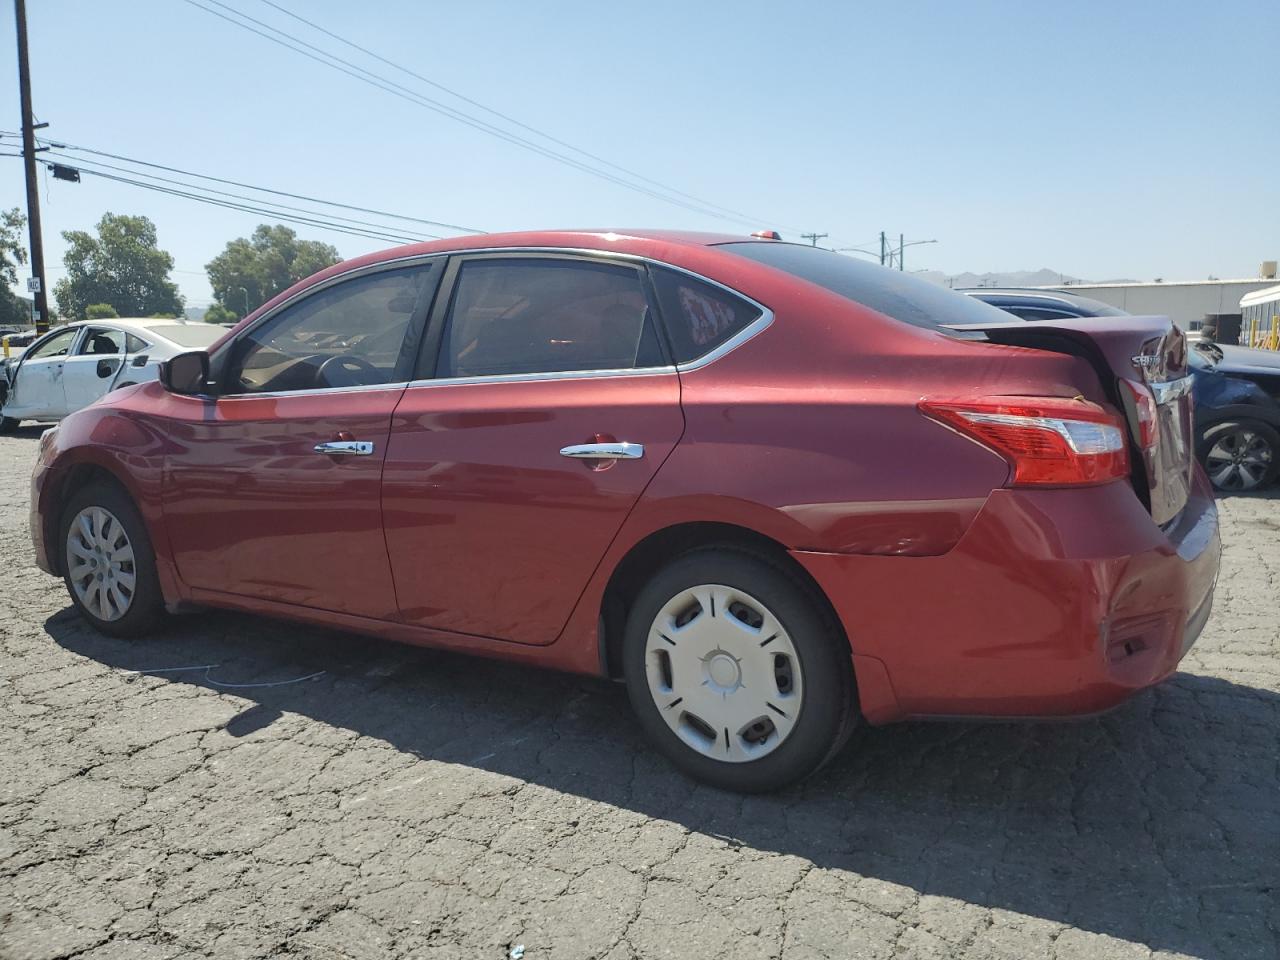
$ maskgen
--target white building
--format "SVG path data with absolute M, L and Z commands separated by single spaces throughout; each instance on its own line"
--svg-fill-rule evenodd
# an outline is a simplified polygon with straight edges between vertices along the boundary
M 1197 329 L 1207 314 L 1241 314 L 1241 298 L 1250 293 L 1276 284 L 1275 272 L 1268 278 L 1165 282 L 1109 283 L 1100 284 L 1082 283 L 1039 288 L 1073 293 L 1106 303 L 1136 315 L 1166 315 L 1184 329 Z

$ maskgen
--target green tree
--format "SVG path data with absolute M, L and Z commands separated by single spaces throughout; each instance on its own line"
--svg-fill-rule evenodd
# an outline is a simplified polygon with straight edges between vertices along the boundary
M 126 316 L 145 316 L 156 313 L 182 313 L 183 301 L 169 275 L 173 267 L 173 256 L 158 248 L 155 225 L 146 217 L 105 213 L 97 226 L 97 236 L 83 231 L 67 231 L 62 234 L 69 246 L 64 258 L 68 276 L 57 283 L 54 290 L 60 313 L 67 318 L 83 318 L 89 305 L 109 303 Z
M 86 306 L 84 313 L 85 319 L 91 320 L 95 319 L 118 318 L 119 314 L 112 304 L 104 303 L 96 303 Z
M 14 293 L 11 288 L 18 281 L 18 267 L 27 262 L 27 250 L 21 239 L 21 232 L 26 223 L 26 217 L 17 207 L 0 213 L 0 325 L 28 325 L 31 321 L 31 303 Z
M 334 246 L 314 241 L 299 240 L 294 230 L 284 226 L 262 224 L 257 227 L 250 238 L 238 238 L 228 243 L 224 251 L 205 266 L 217 303 L 227 309 L 252 311 L 298 281 L 341 260 Z
M 203 321 L 207 323 L 222 324 L 230 324 L 236 322 L 240 317 L 233 311 L 228 309 L 221 304 L 215 301 L 206 311 L 203 317 Z

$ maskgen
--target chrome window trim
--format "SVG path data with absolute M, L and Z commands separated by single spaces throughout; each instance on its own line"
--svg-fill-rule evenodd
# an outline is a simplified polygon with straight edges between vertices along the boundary
M 410 381 L 407 387 L 414 388 L 441 386 L 461 386 L 488 383 L 509 383 L 587 379 L 670 375 L 678 372 L 677 367 L 673 365 L 655 367 L 523 373 L 443 378 L 427 378 Z
M 297 390 L 207 395 L 220 401 L 254 400 L 262 398 L 272 398 L 277 399 L 298 396 L 332 395 L 380 390 L 402 390 L 411 384 L 408 380 L 388 383 Z
M 696 272 L 662 260 L 638 254 L 588 248 L 521 246 L 472 248 L 409 255 L 345 271 L 307 287 L 261 316 L 226 342 L 218 353 L 231 349 L 234 344 L 280 312 L 307 297 L 337 283 L 368 274 L 452 257 L 467 258 L 480 255 L 483 260 L 509 254 L 531 254 L 570 259 L 598 260 L 661 267 L 683 274 L 701 282 L 720 289 L 760 310 L 761 315 L 731 338 L 705 354 L 690 361 L 657 367 L 604 370 L 564 371 L 446 378 L 425 378 L 408 381 L 404 386 L 415 387 L 435 385 L 467 385 L 475 383 L 556 380 L 656 375 L 689 372 L 705 367 L 736 349 L 769 327 L 776 316 L 770 308 L 742 292 Z M 357 387 L 218 395 L 219 399 L 292 396 L 395 387 L 399 384 L 382 384 Z

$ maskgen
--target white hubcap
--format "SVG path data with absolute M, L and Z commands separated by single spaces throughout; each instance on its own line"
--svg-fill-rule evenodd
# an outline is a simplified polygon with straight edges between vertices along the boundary
M 772 752 L 787 738 L 798 718 L 803 701 L 803 681 L 800 661 L 787 631 L 763 604 L 744 592 L 728 586 L 708 584 L 690 588 L 673 597 L 656 616 L 646 641 L 646 677 L 651 695 L 667 725 L 689 746 L 708 757 L 729 762 L 752 761 Z
M 90 613 L 104 621 L 113 621 L 125 616 L 131 604 L 136 586 L 136 574 L 133 548 L 123 527 L 111 512 L 102 507 L 92 506 L 81 510 L 72 521 L 67 535 L 66 558 L 69 579 L 76 597 Z

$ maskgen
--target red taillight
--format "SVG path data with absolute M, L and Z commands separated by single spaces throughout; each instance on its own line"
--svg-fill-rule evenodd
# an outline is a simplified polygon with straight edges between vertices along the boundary
M 1145 453 L 1155 449 L 1159 438 L 1156 403 L 1150 388 L 1142 384 L 1123 378 L 1120 383 L 1134 403 L 1138 424 L 1139 446 Z
M 1128 476 L 1129 468 L 1124 425 L 1119 415 L 1084 399 L 1024 397 L 1000 397 L 980 400 L 950 401 L 922 399 L 918 408 L 928 416 L 955 429 L 1003 456 L 1013 468 L 1012 483 L 1018 485 L 1078 485 L 1097 484 Z

